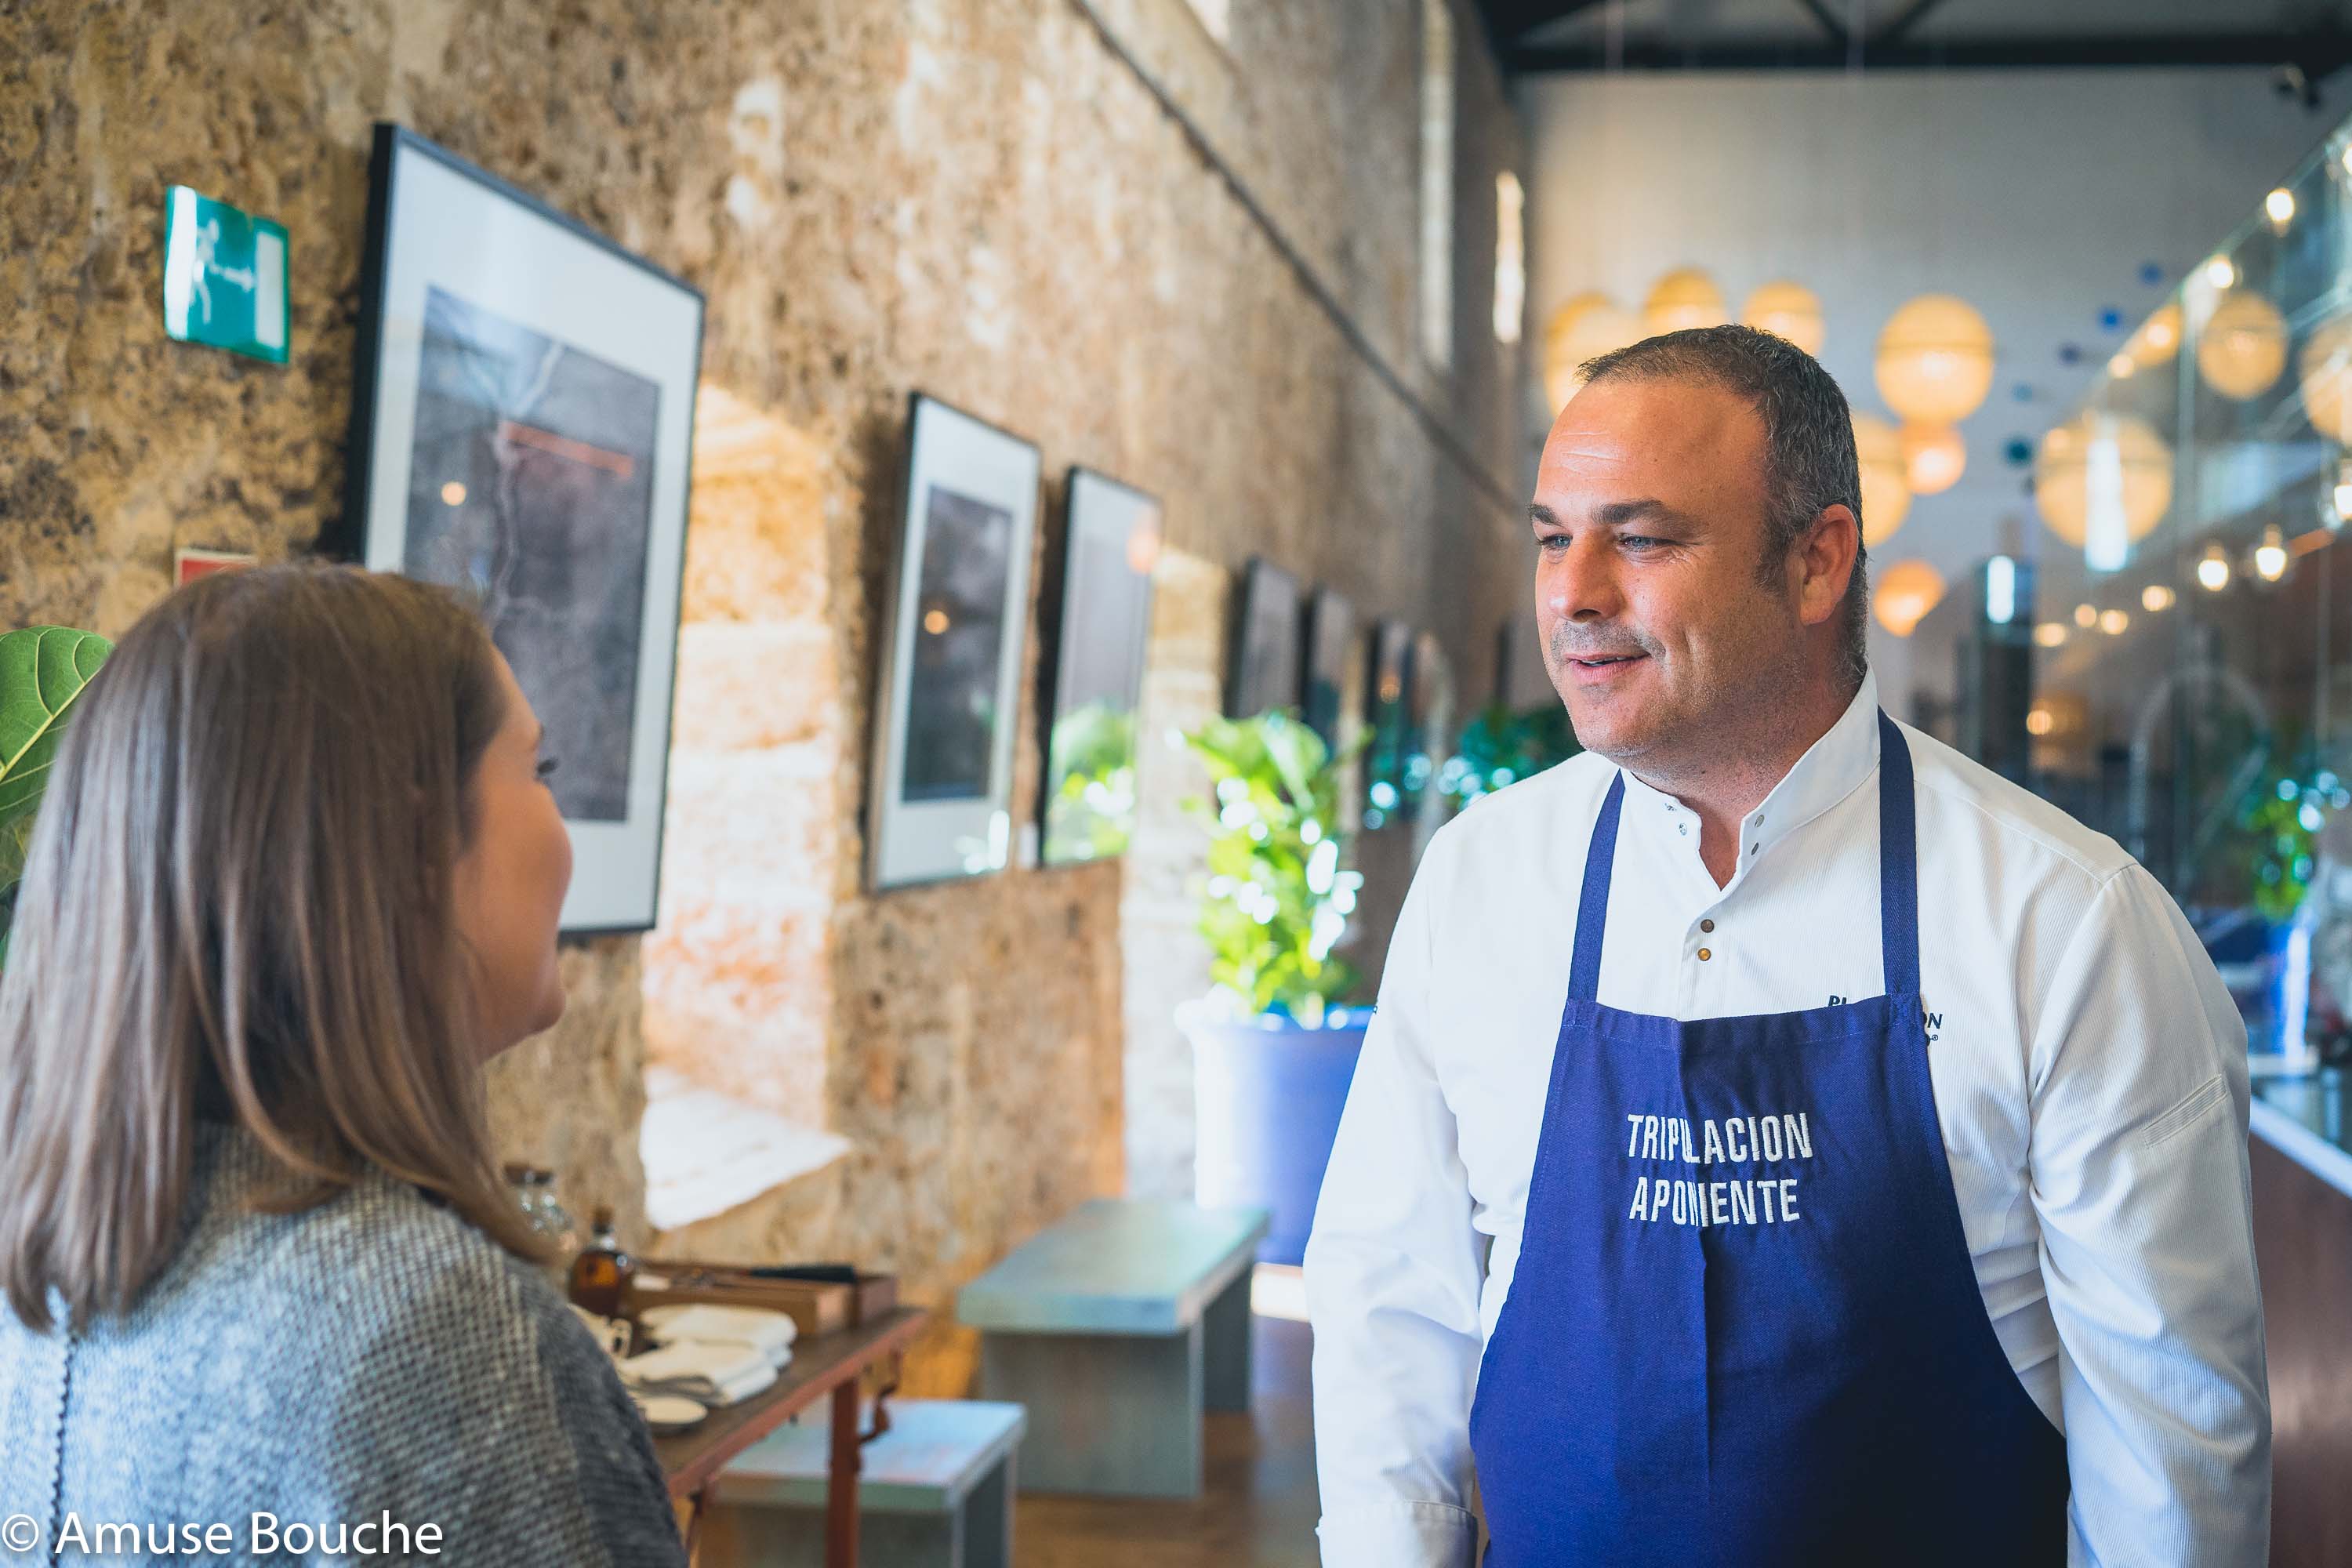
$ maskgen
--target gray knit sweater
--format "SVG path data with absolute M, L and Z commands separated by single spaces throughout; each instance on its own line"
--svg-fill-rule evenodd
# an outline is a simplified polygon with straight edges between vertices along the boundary
M 456 1215 L 381 1174 L 310 1213 L 280 1217 L 244 1212 L 270 1167 L 248 1134 L 207 1126 L 200 1131 L 183 1247 L 130 1313 L 63 1333 L 35 1335 L 0 1305 L 0 1563 L 329 1561 L 627 1567 L 685 1562 L 674 1516 L 646 1431 L 602 1351 L 542 1277 Z M 131 1551 L 99 1537 L 100 1524 L 154 1527 Z M 309 1551 L 285 1551 L 296 1521 L 331 1532 Z M 212 1553 L 189 1534 L 226 1524 L 230 1551 Z M 15 1515 L 38 1522 L 38 1544 L 20 1551 L 27 1529 Z

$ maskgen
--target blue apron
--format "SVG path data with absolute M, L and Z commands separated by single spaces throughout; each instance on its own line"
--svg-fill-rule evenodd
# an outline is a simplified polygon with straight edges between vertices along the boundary
M 2025 1392 L 1993 1331 L 1969 1257 L 1934 1102 L 1919 984 L 1915 808 L 1910 754 L 1900 731 L 1881 713 L 1880 798 L 1883 996 L 1794 1013 L 1685 1021 L 1619 1011 L 1595 1000 L 1624 778 L 1613 782 L 1592 832 L 1561 1019 L 1516 1272 L 1482 1364 L 1470 1427 L 1491 1540 L 1486 1568 L 1570 1565 L 1770 1568 L 1879 1563 L 1974 1568 L 2064 1568 L 2068 1482 L 2063 1440 Z

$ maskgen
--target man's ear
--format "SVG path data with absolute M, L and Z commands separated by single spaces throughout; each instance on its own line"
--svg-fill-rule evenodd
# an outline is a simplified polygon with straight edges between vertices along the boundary
M 1809 626 L 1822 625 L 1839 614 L 1861 549 L 1859 521 L 1853 510 L 1841 502 L 1822 509 L 1791 552 L 1791 566 L 1801 622 Z

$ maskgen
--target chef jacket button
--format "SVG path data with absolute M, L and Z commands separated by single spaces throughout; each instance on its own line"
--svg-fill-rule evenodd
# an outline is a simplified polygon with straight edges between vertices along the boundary
M 1712 957 L 1709 948 L 1702 947 L 1697 949 L 1696 955 L 1700 961 L 1707 961 Z
M 1704 919 L 1700 923 L 1700 929 L 1706 932 L 1712 932 L 1715 928 L 1715 922 L 1710 919 Z

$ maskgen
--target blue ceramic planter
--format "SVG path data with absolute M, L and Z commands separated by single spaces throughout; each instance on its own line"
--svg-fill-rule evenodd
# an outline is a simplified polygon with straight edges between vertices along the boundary
M 1272 1222 L 1257 1256 L 1263 1262 L 1297 1265 L 1301 1259 L 1370 1009 L 1332 1009 L 1324 1027 L 1309 1029 L 1278 1014 L 1231 1020 L 1190 1008 L 1181 1022 L 1194 1047 L 1197 1130 L 1196 1200 L 1205 1206 L 1253 1205 L 1267 1209 Z

